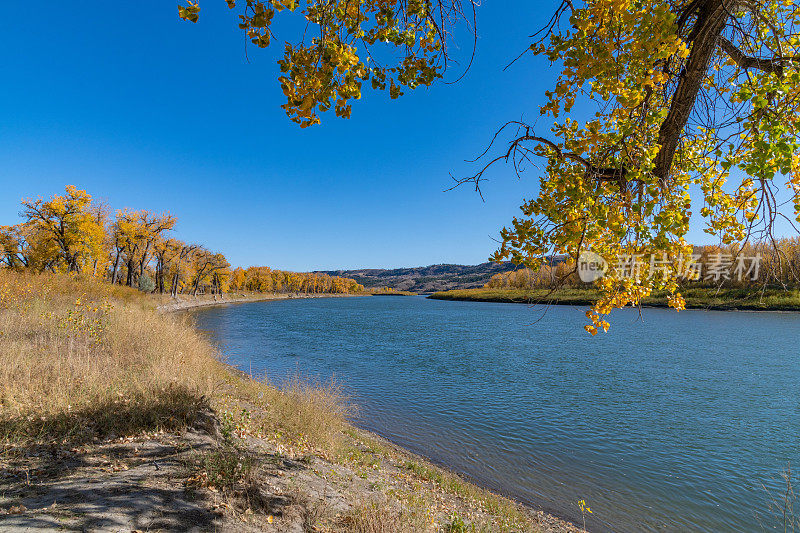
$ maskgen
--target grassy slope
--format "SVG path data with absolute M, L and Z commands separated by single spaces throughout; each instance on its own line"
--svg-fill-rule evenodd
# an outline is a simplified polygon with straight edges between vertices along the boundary
M 725 289 L 718 291 L 714 289 L 692 288 L 681 291 L 687 303 L 687 308 L 718 309 L 800 311 L 800 290 L 785 291 L 771 290 L 764 293 L 754 293 L 739 289 Z M 482 288 L 439 292 L 429 296 L 434 299 L 468 301 L 480 301 L 514 303 L 535 303 L 584 306 L 593 304 L 599 294 L 591 289 L 563 289 L 551 294 L 546 289 L 527 290 Z M 666 294 L 656 293 L 642 301 L 644 306 L 666 307 Z
M 155 308 L 161 302 L 128 289 L 61 276 L 15 274 L 0 269 L 0 471 L 27 473 L 26 461 L 43 457 L 39 449 L 57 450 L 52 457 L 68 455 L 78 449 L 126 439 L 146 439 L 165 432 L 179 438 L 183 431 L 206 419 L 209 412 L 216 423 L 219 443 L 213 451 L 194 458 L 183 480 L 174 481 L 198 491 L 211 491 L 216 506 L 219 494 L 233 502 L 224 508 L 243 520 L 262 525 L 273 520 L 270 508 L 254 504 L 252 486 L 265 495 L 279 479 L 289 480 L 295 494 L 309 494 L 295 500 L 302 509 L 305 531 L 460 531 L 472 524 L 482 531 L 574 531 L 571 526 L 490 493 L 348 424 L 349 406 L 336 385 L 313 385 L 298 379 L 281 389 L 233 371 L 221 362 L 217 352 L 184 315 L 158 313 Z M 332 487 L 336 484 L 328 478 L 338 471 L 343 507 L 334 512 L 326 508 L 326 497 L 312 499 L 314 491 L 297 479 Z M 303 479 L 293 470 L 281 472 L 275 457 L 313 466 Z M 271 481 L 256 475 L 258 463 Z M 28 490 L 30 481 L 23 476 L 20 490 Z M 0 514 L 8 511 L 0 497 Z M 276 526 L 289 517 L 276 517 Z

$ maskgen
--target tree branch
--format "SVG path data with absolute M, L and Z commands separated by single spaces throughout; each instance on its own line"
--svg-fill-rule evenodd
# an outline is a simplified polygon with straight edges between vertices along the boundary
M 662 184 L 666 184 L 681 135 L 686 125 L 701 88 L 703 78 L 729 15 L 722 0 L 707 0 L 698 6 L 698 17 L 689 37 L 692 42 L 692 48 L 677 84 L 668 113 L 659 131 L 658 143 L 661 147 L 655 159 L 654 174 L 661 180 Z
M 754 68 L 765 72 L 776 73 L 779 77 L 783 77 L 783 70 L 787 62 L 800 61 L 800 57 L 794 56 L 788 56 L 782 57 L 778 56 L 771 58 L 759 58 L 748 56 L 727 39 L 723 36 L 719 36 L 719 42 L 720 48 L 740 67 L 744 69 Z

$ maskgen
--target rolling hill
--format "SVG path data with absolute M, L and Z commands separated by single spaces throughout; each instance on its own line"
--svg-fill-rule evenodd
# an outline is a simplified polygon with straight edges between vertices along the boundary
M 319 271 L 327 275 L 349 277 L 368 288 L 388 286 L 398 290 L 404 290 L 422 293 L 428 293 L 447 290 L 473 288 L 481 287 L 496 273 L 509 271 L 518 268 L 510 262 L 498 263 L 489 262 L 476 265 L 438 264 L 423 267 L 388 269 L 370 269 Z

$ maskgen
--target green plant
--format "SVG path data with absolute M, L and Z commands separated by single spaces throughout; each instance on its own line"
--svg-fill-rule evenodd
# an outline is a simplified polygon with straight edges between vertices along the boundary
M 473 524 L 467 524 L 457 513 L 453 513 L 450 518 L 450 522 L 445 525 L 444 529 L 446 533 L 465 533 L 475 531 L 475 528 Z
M 140 276 L 138 282 L 138 289 L 142 292 L 147 293 L 152 293 L 155 289 L 155 282 L 151 277 L 145 274 Z
M 253 464 L 250 458 L 235 447 L 226 445 L 219 449 L 203 455 L 201 459 L 201 467 L 207 478 L 207 485 L 222 489 L 228 489 L 239 483 L 245 483 L 250 480 Z

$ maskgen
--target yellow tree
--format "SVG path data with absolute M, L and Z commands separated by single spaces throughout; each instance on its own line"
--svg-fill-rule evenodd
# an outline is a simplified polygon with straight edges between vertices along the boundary
M 333 109 L 337 117 L 350 118 L 352 101 L 361 97 L 362 84 L 368 81 L 372 89 L 387 90 L 393 99 L 403 94 L 403 90 L 430 85 L 442 75 L 447 63 L 444 38 L 449 24 L 463 17 L 459 2 L 432 2 L 421 0 L 390 2 L 383 0 L 350 0 L 346 1 L 310 0 L 225 0 L 231 9 L 240 8 L 240 27 L 254 45 L 264 48 L 270 45 L 273 37 L 272 24 L 276 15 L 295 15 L 304 23 L 315 25 L 318 31 L 305 33 L 299 43 L 285 42 L 283 58 L 279 62 L 281 73 L 279 81 L 287 101 L 283 107 L 290 119 L 303 127 L 319 123 L 318 113 Z M 196 2 L 184 2 L 179 8 L 180 18 L 197 23 L 201 7 Z
M 188 255 L 194 251 L 197 247 L 196 245 L 188 245 L 181 241 L 176 239 L 165 239 L 161 238 L 156 241 L 154 245 L 154 256 L 156 261 L 155 272 L 155 277 L 156 291 L 163 295 L 166 289 L 166 280 L 168 273 L 172 272 L 171 285 L 173 296 L 177 293 L 176 289 L 183 271 L 183 266 Z
M 3 242 L 0 246 L 3 250 L 4 261 L 8 267 L 18 269 L 25 268 L 37 272 L 57 272 L 60 258 L 59 249 L 48 233 L 43 231 L 36 225 L 23 223 L 4 227 L 0 231 L 0 238 Z
M 163 237 L 166 232 L 173 229 L 177 219 L 168 213 L 158 214 L 146 210 L 136 211 L 125 209 L 118 212 L 113 228 L 114 240 L 118 247 L 118 251 L 125 257 L 126 271 L 126 285 L 133 286 L 134 281 L 144 273 L 145 267 L 152 258 L 157 244 Z
M 479 186 L 489 168 L 499 162 L 511 163 L 516 171 L 538 157 L 543 163 L 538 191 L 501 235 L 502 243 L 493 260 L 509 260 L 536 270 L 556 253 L 572 257 L 573 275 L 583 253 L 591 252 L 612 266 L 596 286 L 601 296 L 589 314 L 591 334 L 609 327 L 603 317 L 615 308 L 636 303 L 656 289 L 667 291 L 669 305 L 679 310 L 685 305 L 678 289 L 684 263 L 693 250 L 685 240 L 692 213 L 699 211 L 708 232 L 740 251 L 753 236 L 772 240 L 774 221 L 782 215 L 779 189 L 791 198 L 788 218 L 800 220 L 800 7 L 790 0 L 583 0 L 562 0 L 545 28 L 536 34 L 529 51 L 550 61 L 561 73 L 553 88 L 543 95 L 538 128 L 521 121 L 508 122 L 497 134 L 478 173 L 461 181 Z M 403 86 L 429 85 L 441 76 L 447 64 L 446 37 L 463 17 L 458 0 L 387 2 L 380 0 L 308 0 L 304 2 L 277 0 L 226 0 L 229 7 L 243 7 L 240 26 L 257 46 L 269 46 L 273 17 L 299 11 L 318 31 L 315 38 L 286 46 L 279 79 L 287 99 L 283 107 L 292 119 L 303 127 L 320 121 L 317 112 L 334 107 L 338 116 L 350 116 L 350 100 L 360 96 L 363 80 L 398 97 Z M 644 262 L 635 277 L 616 267 L 620 257 L 657 258 L 657 270 Z M 400 58 L 383 68 L 373 60 L 380 42 Z M 200 6 L 191 2 L 179 8 L 181 18 L 197 22 Z M 575 115 L 576 103 L 597 109 L 592 116 Z
M 42 259 L 44 263 L 51 262 L 57 268 L 72 272 L 78 272 L 90 266 L 96 268 L 96 261 L 102 256 L 105 237 L 105 211 L 92 203 L 92 197 L 84 191 L 68 184 L 63 195 L 53 195 L 48 201 L 41 198 L 35 200 L 27 199 L 22 202 L 24 222 L 29 232 L 37 237 L 41 250 L 53 250 L 54 256 L 48 260 Z
M 28 229 L 27 225 L 21 224 L 6 226 L 0 226 L 0 262 L 12 269 L 21 269 L 29 266 L 30 251 Z
M 271 274 L 272 282 L 272 290 L 275 292 L 280 292 L 284 290 L 285 286 L 286 278 L 285 273 L 279 270 L 272 270 Z
M 232 290 L 241 290 L 245 289 L 246 277 L 245 271 L 240 267 L 235 268 L 231 275 L 230 286 Z
M 673 1 L 651 3 L 603 0 L 577 5 L 565 2 L 531 50 L 561 67 L 561 75 L 539 112 L 554 121 L 549 133 L 539 134 L 531 125 L 516 122 L 508 147 L 470 179 L 478 185 L 484 171 L 496 161 L 542 158 L 547 161 L 538 196 L 522 205 L 523 216 L 502 232 L 503 244 L 493 259 L 507 259 L 536 268 L 549 253 L 569 254 L 577 264 L 581 253 L 589 250 L 605 259 L 612 269 L 596 284 L 603 295 L 588 315 L 592 323 L 585 328 L 593 334 L 609 325 L 602 317 L 615 308 L 637 303 L 654 290 L 667 290 L 669 304 L 679 310 L 685 306 L 677 285 L 693 249 L 685 240 L 692 211 L 699 208 L 710 234 L 718 235 L 724 244 L 743 243 L 757 233 L 770 236 L 777 212 L 776 191 L 781 179 L 795 198 L 795 218 L 800 207 L 800 180 L 797 106 L 800 92 L 798 8 L 791 2 L 727 3 L 720 0 Z M 598 103 L 595 116 L 582 122 L 570 116 L 573 105 L 580 100 Z M 635 277 L 617 265 L 620 257 L 645 257 Z M 560 16 L 568 17 L 569 25 L 559 26 Z M 689 193 L 692 187 L 700 190 L 699 198 Z
M 196 247 L 190 255 L 191 264 L 193 273 L 192 286 L 192 295 L 196 296 L 201 287 L 210 286 L 212 293 L 217 294 L 221 293 L 228 276 L 229 263 L 222 254 L 211 252 L 202 247 Z
M 91 259 L 92 276 L 103 278 L 105 276 L 110 258 L 110 253 L 113 246 L 112 237 L 108 231 L 109 213 L 109 208 L 106 204 L 95 201 L 92 205 L 91 210 L 96 226 L 102 230 L 94 247 Z
M 170 287 L 171 296 L 175 298 L 180 291 L 181 285 L 185 280 L 187 283 L 191 276 L 192 268 L 192 259 L 194 252 L 200 247 L 197 245 L 189 245 L 171 238 L 170 242 L 173 249 L 171 260 L 167 263 L 168 267 L 172 273 Z

